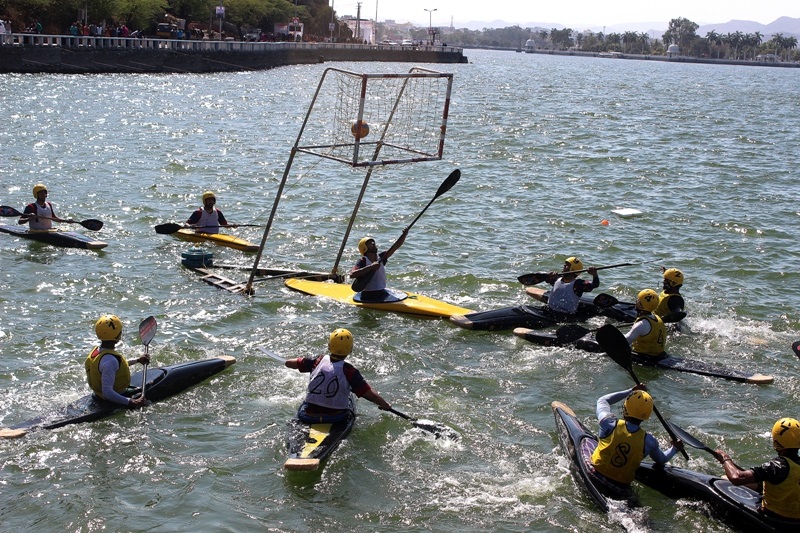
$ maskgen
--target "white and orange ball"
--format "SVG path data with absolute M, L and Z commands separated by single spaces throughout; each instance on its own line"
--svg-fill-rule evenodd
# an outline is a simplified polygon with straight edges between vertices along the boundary
M 365 138 L 369 133 L 370 129 L 368 124 L 364 120 L 360 120 L 355 122 L 351 125 L 351 132 L 354 138 L 358 140 Z

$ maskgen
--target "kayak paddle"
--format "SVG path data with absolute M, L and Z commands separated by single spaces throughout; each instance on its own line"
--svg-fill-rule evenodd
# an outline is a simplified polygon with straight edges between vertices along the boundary
M 705 451 L 713 455 L 719 461 L 719 457 L 715 450 L 707 446 L 680 427 L 670 422 L 671 427 L 684 443 L 694 448 Z
M 192 229 L 199 229 L 213 227 L 211 226 L 186 226 L 175 223 L 165 223 L 154 226 L 157 234 L 173 234 L 183 228 Z M 228 226 L 245 227 L 262 227 L 262 225 L 254 224 L 231 224 Z M 219 227 L 225 227 L 224 225 Z
M 6 217 L 35 216 L 42 219 L 55 220 L 54 218 L 48 217 L 21 213 L 15 208 L 8 206 L 0 206 L 0 217 Z M 83 227 L 92 231 L 98 231 L 102 228 L 104 223 L 102 221 L 95 219 L 89 219 L 78 222 L 79 221 L 66 221 L 62 219 L 60 222 L 75 223 L 82 225 Z
M 525 285 L 535 285 L 544 282 L 553 274 L 560 276 L 564 275 L 566 272 L 557 272 L 553 273 L 549 272 L 537 272 L 522 275 L 517 278 L 519 282 Z M 659 261 L 660 259 L 636 263 L 630 263 L 630 262 L 604 266 L 596 267 L 596 270 L 615 268 L 625 266 L 631 266 L 644 264 Z M 570 274 L 576 274 L 586 272 L 589 270 L 584 268 L 583 270 L 571 271 Z
M 616 363 L 629 372 L 629 373 L 638 386 L 641 383 L 632 368 L 632 362 L 630 345 L 625 337 L 617 328 L 612 325 L 606 325 L 597 330 L 596 339 L 607 355 L 609 355 Z M 678 437 L 673 430 L 669 422 L 665 420 L 654 404 L 653 410 L 664 428 L 673 440 L 678 440 Z M 681 450 L 682 455 L 688 460 L 689 458 L 685 450 Z
M 436 192 L 434 196 L 421 212 L 417 216 L 407 227 L 410 231 L 410 229 L 432 204 L 436 199 L 450 190 L 459 180 L 461 176 L 461 173 L 459 169 L 455 169 L 442 183 Z M 361 292 L 369 283 L 374 276 L 375 271 L 371 271 L 355 279 L 351 285 L 353 292 Z
M 257 347 L 261 352 L 273 359 L 280 362 L 285 362 L 286 360 L 273 351 L 265 349 L 266 348 L 261 347 Z
M 153 316 L 149 316 L 140 323 L 139 328 L 139 335 L 142 343 L 145 347 L 145 355 L 149 355 L 149 344 L 155 336 L 157 328 L 157 324 L 156 320 Z M 141 390 L 141 398 L 144 399 L 145 395 L 146 383 L 148 364 L 144 364 L 143 375 Z
M 411 422 L 413 426 L 428 432 L 434 434 L 436 438 L 448 438 L 452 440 L 458 440 L 459 434 L 451 428 L 445 425 L 434 422 L 422 422 L 415 418 L 409 416 L 392 408 L 388 411 L 402 418 Z

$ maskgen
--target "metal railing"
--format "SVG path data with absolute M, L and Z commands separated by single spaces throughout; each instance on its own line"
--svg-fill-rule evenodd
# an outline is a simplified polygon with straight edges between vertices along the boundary
M 320 42 L 272 42 L 193 40 L 184 40 L 145 37 L 139 38 L 78 36 L 64 35 L 52 35 L 20 33 L 0 34 L 0 46 L 25 47 L 56 47 L 75 50 L 85 49 L 98 50 L 172 50 L 184 52 L 232 51 L 243 52 L 254 52 L 285 49 L 342 49 L 359 50 L 407 50 L 411 47 L 381 45 Z M 448 52 L 460 52 L 461 48 L 425 45 L 413 46 L 414 50 Z

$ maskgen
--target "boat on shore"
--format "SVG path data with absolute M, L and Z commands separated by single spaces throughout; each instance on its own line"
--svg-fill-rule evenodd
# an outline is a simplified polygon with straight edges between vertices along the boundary
M 0 232 L 20 237 L 25 239 L 37 241 L 59 247 L 89 249 L 101 249 L 107 247 L 107 243 L 76 232 L 57 229 L 41 230 L 32 230 L 24 226 L 0 225 Z
M 149 402 L 158 402 L 183 391 L 221 372 L 236 362 L 234 357 L 224 355 L 222 356 L 159 367 L 149 368 L 147 372 L 146 397 Z M 14 438 L 21 437 L 31 431 L 42 429 L 50 430 L 73 424 L 95 421 L 112 415 L 128 408 L 119 404 L 104 400 L 93 394 L 89 394 L 58 410 L 0 430 L 0 438 Z M 141 393 L 141 388 L 132 386 L 122 393 L 125 397 L 132 397 Z M 131 376 L 131 383 L 142 383 L 143 372 L 139 371 Z

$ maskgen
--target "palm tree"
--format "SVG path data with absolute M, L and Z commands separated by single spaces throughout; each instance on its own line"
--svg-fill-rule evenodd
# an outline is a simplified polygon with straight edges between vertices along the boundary
M 719 55 L 720 51 L 719 48 L 722 43 L 722 37 L 716 31 L 712 30 L 706 34 L 705 39 L 708 44 L 710 49 L 712 50 L 716 48 L 717 55 L 717 59 L 719 59 Z
M 639 39 L 638 39 L 641 44 L 641 53 L 644 54 L 645 52 L 645 48 L 649 49 L 650 36 L 649 33 L 645 32 L 641 32 L 639 35 Z

